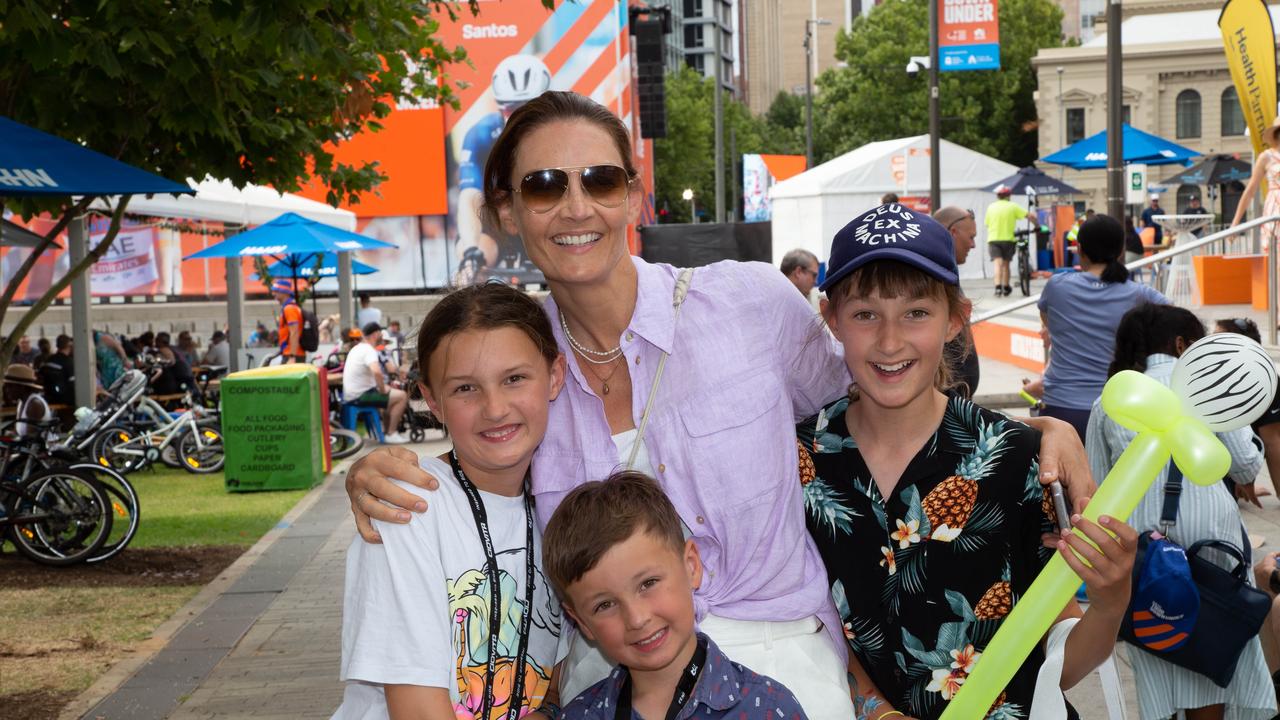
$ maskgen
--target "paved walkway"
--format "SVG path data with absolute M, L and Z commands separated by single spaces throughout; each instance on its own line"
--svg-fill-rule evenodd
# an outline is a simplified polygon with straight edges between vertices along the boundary
M 158 637 L 143 646 L 157 648 L 154 656 L 122 661 L 63 713 L 63 718 L 196 719 L 329 717 L 341 701 L 342 689 L 338 681 L 342 595 L 345 551 L 354 534 L 340 468 L 304 499 L 283 522 L 156 633 Z M 1262 499 L 1266 509 L 1242 508 L 1249 532 L 1266 536 L 1267 544 L 1256 554 L 1280 549 L 1280 501 L 1274 496 Z M 1097 673 L 1067 694 L 1084 719 L 1109 718 Z M 1013 392 L 1025 370 L 983 359 L 982 393 Z M 1137 719 L 1135 692 L 1125 650 L 1116 654 L 1128 718 Z M 438 454 L 448 448 L 443 441 L 409 446 L 415 452 Z M 1265 468 L 1260 483 L 1269 486 Z

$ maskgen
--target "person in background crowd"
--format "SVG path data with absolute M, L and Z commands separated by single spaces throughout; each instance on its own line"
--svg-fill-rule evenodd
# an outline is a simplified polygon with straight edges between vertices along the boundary
M 409 441 L 397 430 L 407 406 L 408 395 L 402 390 L 390 387 L 388 376 L 383 372 L 381 360 L 376 347 L 381 341 L 381 328 L 375 323 L 370 323 L 362 329 L 362 340 L 349 351 L 343 370 L 343 402 L 361 405 L 384 408 L 387 414 L 385 444 L 403 444 Z
M 1162 243 L 1163 231 L 1162 227 L 1153 219 L 1157 216 L 1165 214 L 1163 209 L 1160 206 L 1160 197 L 1154 194 L 1150 196 L 1149 205 L 1141 214 L 1141 218 L 1144 228 L 1152 228 L 1154 232 L 1154 244 L 1158 245 Z
M 155 333 L 149 330 L 137 337 L 134 341 L 135 346 L 140 354 L 148 352 L 154 348 Z
M 340 341 L 341 337 L 335 337 L 335 329 L 339 327 L 340 319 L 340 315 L 336 314 L 332 314 L 327 316 L 321 320 L 318 328 L 319 342 L 323 344 L 333 343 Z
M 76 403 L 75 398 L 75 374 L 73 358 L 73 340 L 69 335 L 59 334 L 55 342 L 56 351 L 41 366 L 41 381 L 48 399 L 53 402 L 74 407 Z
M 888 192 L 881 196 L 880 203 L 883 204 L 898 203 L 900 199 L 897 193 L 892 192 Z
M 154 392 L 158 394 L 170 394 L 179 393 L 190 390 L 194 393 L 199 393 L 192 371 L 183 354 L 171 346 L 171 339 L 169 333 L 161 332 L 156 335 L 155 339 L 156 353 L 163 363 L 160 377 L 152 383 Z
M 1271 405 L 1265 413 L 1252 423 L 1252 429 L 1262 444 L 1269 475 L 1273 483 L 1280 482 L 1280 394 L 1278 392 Z M 1261 344 L 1262 342 L 1259 330 L 1253 320 L 1246 318 L 1226 318 L 1215 321 L 1214 333 L 1233 333 L 1243 335 Z M 1259 497 L 1271 494 L 1264 488 L 1236 485 L 1233 489 L 1236 498 L 1246 500 L 1258 507 L 1262 507 Z
M 1016 250 L 1016 240 L 1015 233 L 1018 222 L 1024 218 L 1033 222 L 1037 220 L 1035 213 L 1010 201 L 1012 189 L 1004 184 L 996 188 L 997 201 L 988 206 L 984 218 L 984 223 L 988 231 L 987 243 L 989 256 L 994 264 L 995 297 L 1008 296 L 1013 292 L 1010 283 L 1010 265 Z
M 383 333 L 386 350 L 394 362 L 399 366 L 403 366 L 403 350 L 405 341 L 405 337 L 401 331 L 401 323 L 397 320 L 391 320 Z
M 37 358 L 33 363 L 33 367 L 38 370 L 43 363 L 53 354 L 53 347 L 51 342 L 48 338 L 42 337 L 36 342 L 39 349 Z
M 1186 720 L 1221 720 L 1224 716 L 1242 720 L 1267 720 L 1276 712 L 1273 690 L 1260 642 L 1255 639 L 1246 645 L 1228 688 L 1221 688 L 1202 675 L 1180 667 L 1131 646 L 1128 653 L 1134 673 L 1141 720 L 1163 720 L 1182 711 Z M 1142 303 L 1125 312 L 1116 329 L 1113 360 L 1107 371 L 1108 378 L 1125 369 L 1140 372 L 1168 387 L 1179 355 L 1205 334 L 1200 321 L 1192 312 L 1176 306 Z M 1236 501 L 1215 484 L 1206 486 L 1183 480 L 1175 525 L 1162 531 L 1184 549 L 1201 540 L 1220 540 L 1240 548 L 1243 540 L 1242 519 Z M 1101 399 L 1095 401 L 1088 422 L 1086 447 L 1094 476 L 1102 480 L 1137 435 L 1101 412 Z M 1231 455 L 1229 478 L 1241 487 L 1251 486 L 1263 462 L 1250 428 L 1241 428 L 1217 435 Z M 1159 529 L 1169 469 L 1163 468 L 1130 517 L 1129 523 L 1140 531 Z M 1213 553 L 1205 555 L 1216 560 L 1227 556 Z
M 1234 227 L 1242 222 L 1253 198 L 1265 179 L 1267 191 L 1263 204 L 1262 217 L 1280 213 L 1280 116 L 1277 116 L 1272 125 L 1261 132 L 1262 138 L 1267 147 L 1256 159 L 1250 179 L 1238 201 L 1236 211 L 1230 224 Z M 1280 235 L 1280 223 L 1271 222 L 1261 225 L 1261 247 L 1270 247 L 1275 238 Z
M 1191 215 L 1210 215 L 1209 211 L 1202 206 L 1200 199 L 1198 195 L 1192 195 L 1188 200 L 1188 207 L 1184 210 L 1182 214 Z M 1197 237 L 1202 237 L 1206 229 L 1202 227 L 1192 231 L 1192 234 Z
M 98 383 L 103 388 L 108 388 L 124 373 L 126 369 L 132 367 L 132 363 L 126 354 L 124 348 L 115 336 L 101 331 L 93 331 L 93 339 Z
M 1265 591 L 1272 600 L 1271 609 L 1259 634 L 1263 652 L 1272 681 L 1274 695 L 1280 702 L 1280 570 L 1277 566 L 1277 558 L 1280 558 L 1280 553 L 1268 552 L 1254 565 L 1253 571 L 1256 587 Z
M 948 344 L 944 358 L 960 358 L 960 365 L 954 369 L 956 383 L 952 392 L 966 399 L 971 399 L 976 392 L 980 376 L 980 362 L 971 333 L 962 333 Z M 975 217 L 971 211 L 954 206 L 947 206 L 937 210 L 933 215 L 934 219 L 948 230 L 953 240 L 954 254 L 957 266 L 963 265 L 969 253 L 976 245 L 977 231 Z
M 1099 397 L 1107 376 L 1100 359 L 1112 357 L 1115 348 L 1117 323 L 1124 313 L 1141 302 L 1168 304 L 1167 298 L 1151 287 L 1134 282 L 1120 260 L 1124 247 L 1124 230 L 1121 222 L 1107 215 L 1100 215 L 1082 225 L 1078 240 L 1081 271 L 1055 274 L 1042 291 L 1038 306 L 1052 351 L 1044 375 L 1044 407 L 1040 414 L 1070 422 L 1083 440 L 1094 401 Z
M 17 348 L 12 355 L 10 360 L 11 364 L 17 364 L 31 366 L 39 355 L 38 351 L 32 347 L 29 336 L 23 335 L 19 340 Z
M 268 329 L 262 321 L 256 323 L 255 330 L 249 335 L 247 343 L 252 347 L 270 347 L 275 345 L 272 340 Z
M 176 349 L 184 356 L 187 361 L 188 365 L 193 366 L 199 364 L 199 351 L 197 346 L 189 331 L 183 330 L 178 335 Z
M 362 328 L 369 323 L 377 323 L 380 327 L 383 323 L 383 314 L 381 310 L 371 305 L 371 297 L 366 293 L 360 293 L 359 298 L 360 308 L 357 315 L 357 325 Z
M 1145 256 L 1145 248 L 1136 226 L 1136 220 L 1131 213 L 1127 218 L 1125 238 L 1125 261 L 1126 265 L 1141 259 Z
M 5 371 L 3 379 L 3 402 L 5 406 L 16 405 L 15 417 L 16 425 L 14 429 L 18 436 L 24 437 L 39 434 L 43 429 L 34 423 L 48 423 L 56 418 L 41 392 L 44 388 L 38 383 L 34 370 L 26 364 L 11 364 Z
M 272 295 L 281 306 L 278 334 L 273 346 L 279 347 L 282 357 L 282 364 L 305 362 L 305 352 L 300 344 L 303 319 L 302 310 L 295 301 L 293 287 L 289 280 L 282 278 L 275 280 L 272 285 Z
M 219 329 L 212 334 L 209 346 L 201 359 L 199 364 L 206 366 L 217 366 L 228 367 L 230 363 L 230 352 L 229 341 L 226 334 Z
M 783 256 L 780 267 L 782 273 L 800 292 L 804 296 L 808 298 L 816 284 L 819 271 L 819 261 L 813 253 L 803 249 L 794 249 Z

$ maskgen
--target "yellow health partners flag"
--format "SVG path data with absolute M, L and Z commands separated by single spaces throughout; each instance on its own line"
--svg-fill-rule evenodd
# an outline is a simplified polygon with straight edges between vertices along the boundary
M 1261 132 L 1272 124 L 1277 109 L 1275 32 L 1265 0 L 1227 0 L 1220 15 L 1218 24 L 1223 37 L 1226 57 L 1249 130 L 1255 154 L 1260 154 L 1265 148 Z

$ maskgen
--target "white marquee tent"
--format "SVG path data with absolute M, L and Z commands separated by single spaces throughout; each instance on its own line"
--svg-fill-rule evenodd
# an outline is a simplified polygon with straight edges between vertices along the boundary
M 837 231 L 854 218 L 855 213 L 878 205 L 882 194 L 893 192 L 904 196 L 929 196 L 929 139 L 926 135 L 869 143 L 771 187 L 774 264 L 779 264 L 784 253 L 795 248 L 805 248 L 825 262 L 829 255 L 831 241 Z M 985 246 L 985 229 L 982 225 L 983 211 L 997 197 L 980 189 L 1016 172 L 1017 167 L 943 139 L 941 143 L 942 205 L 955 205 L 975 211 L 979 227 L 977 245 L 961 268 L 961 277 L 971 278 L 991 276 L 991 267 Z

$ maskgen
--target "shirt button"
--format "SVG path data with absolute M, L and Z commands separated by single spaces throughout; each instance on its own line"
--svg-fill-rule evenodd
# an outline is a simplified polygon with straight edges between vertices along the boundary
M 635 364 L 638 366 L 640 363 L 641 359 L 638 355 L 635 360 Z
M 665 473 L 665 464 L 660 463 L 658 467 L 658 471 L 661 473 Z
M 629 342 L 633 340 L 634 336 L 632 332 L 628 331 L 626 335 L 626 340 Z
M 704 517 L 700 515 L 696 517 L 696 522 L 699 524 L 704 524 Z

